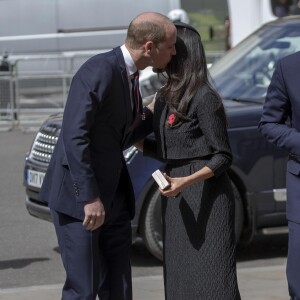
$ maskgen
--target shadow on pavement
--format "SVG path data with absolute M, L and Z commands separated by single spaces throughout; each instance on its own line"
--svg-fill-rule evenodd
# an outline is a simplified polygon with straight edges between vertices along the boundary
M 26 259 L 16 259 L 12 260 L 0 261 L 0 270 L 11 269 L 20 269 L 24 268 L 33 263 L 44 261 L 48 261 L 50 259 L 48 258 L 28 258 Z
M 279 235 L 263 236 L 259 236 L 254 239 L 250 244 L 237 246 L 237 262 L 249 262 L 259 260 L 281 259 L 286 258 L 288 249 L 288 234 L 281 234 Z M 132 246 L 132 254 L 131 258 L 132 266 L 141 267 L 139 266 L 150 267 L 157 267 L 162 266 L 162 262 L 157 259 L 149 253 L 142 241 L 143 240 L 139 240 Z
M 158 267 L 162 266 L 162 262 L 157 259 L 152 255 L 149 252 L 141 240 L 137 240 L 132 246 L 132 248 L 131 263 L 133 267 L 138 267 L 142 266 L 147 267 Z
M 288 249 L 288 234 L 279 234 L 281 235 L 265 236 L 259 236 L 252 242 L 248 245 L 238 245 L 237 250 L 237 262 L 242 262 L 256 260 L 276 258 L 286 258 Z

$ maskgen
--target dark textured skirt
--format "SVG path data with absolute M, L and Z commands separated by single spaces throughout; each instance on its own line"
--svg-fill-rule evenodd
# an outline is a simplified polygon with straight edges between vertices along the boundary
M 229 177 L 225 173 L 217 178 L 214 177 L 186 188 L 182 192 L 180 196 L 167 198 L 162 196 L 162 208 L 164 239 L 164 279 L 166 300 L 235 300 L 240 299 L 237 281 L 236 270 L 234 224 L 234 197 Z M 167 172 L 172 177 L 187 176 L 199 170 L 205 165 L 205 160 L 181 165 L 168 165 Z

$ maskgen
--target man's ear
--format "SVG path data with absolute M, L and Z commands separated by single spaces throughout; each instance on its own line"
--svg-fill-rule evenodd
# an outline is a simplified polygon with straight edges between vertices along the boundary
M 154 45 L 152 41 L 147 41 L 144 45 L 144 47 L 146 55 L 150 56 L 153 49 L 153 47 Z

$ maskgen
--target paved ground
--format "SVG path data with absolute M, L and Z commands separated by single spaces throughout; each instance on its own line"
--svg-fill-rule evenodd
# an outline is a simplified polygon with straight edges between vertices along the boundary
M 19 131 L 0 133 L 0 159 L 1 163 L 0 174 L 0 217 L 1 221 L 0 234 L 1 245 L 0 250 L 0 300 L 56 300 L 60 299 L 61 286 L 64 276 L 60 259 L 57 249 L 57 244 L 52 224 L 30 217 L 26 211 L 24 203 L 24 188 L 22 184 L 22 175 L 24 163 L 24 154 L 29 150 L 34 134 L 24 134 Z M 239 248 L 237 252 L 238 277 L 242 300 L 287 300 L 288 296 L 285 275 L 285 259 L 287 252 L 287 236 L 279 236 L 275 237 L 264 237 L 256 243 L 243 248 Z M 164 300 L 163 289 L 162 267 L 160 262 L 156 261 L 143 247 L 135 245 L 132 258 L 133 266 L 133 278 L 134 300 Z
M 288 297 L 287 286 L 285 276 L 285 265 L 280 266 L 269 266 L 265 267 L 243 268 L 238 268 L 238 279 L 242 300 L 286 300 Z M 60 299 L 60 293 L 62 285 L 48 285 L 46 286 L 35 286 L 22 288 L 6 289 L 0 289 L 0 300 L 30 300 L 34 299 L 45 300 L 49 300 Z M 163 285 L 163 279 L 161 275 L 153 275 L 155 276 L 134 277 L 133 280 L 134 300 L 164 300 Z

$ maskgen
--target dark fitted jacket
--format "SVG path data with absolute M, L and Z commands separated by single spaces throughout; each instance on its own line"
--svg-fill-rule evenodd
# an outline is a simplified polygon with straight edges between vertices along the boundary
M 232 160 L 231 148 L 229 143 L 226 125 L 226 118 L 223 106 L 221 102 L 207 87 L 202 86 L 190 101 L 187 117 L 190 119 L 177 128 L 170 128 L 166 125 L 168 113 L 167 103 L 158 95 L 155 105 L 153 125 L 156 140 L 146 139 L 144 145 L 144 155 L 148 156 L 157 157 L 167 162 L 179 160 L 199 160 L 203 159 L 208 160 L 206 166 L 213 170 L 215 176 L 220 175 L 230 167 Z
M 287 165 L 287 218 L 292 221 L 300 223 L 300 170 L 300 51 L 282 59 L 277 63 L 267 94 L 264 105 L 263 112 L 259 126 L 261 132 L 269 142 L 274 144 L 278 147 L 288 152 L 289 158 Z
M 106 211 L 110 208 L 120 178 L 124 181 L 124 192 L 127 196 L 130 214 L 133 218 L 135 204 L 133 190 L 122 151 L 133 143 L 151 132 L 152 128 L 152 116 L 148 113 L 146 120 L 141 120 L 136 129 L 130 131 L 130 125 L 132 121 L 132 111 L 128 79 L 124 60 L 121 49 L 118 47 L 107 53 L 96 55 L 83 64 L 74 77 L 72 81 L 63 117 L 62 129 L 48 168 L 39 196 L 41 200 L 48 202 L 48 206 L 57 211 L 82 220 L 84 216 L 83 206 L 86 202 L 99 196 L 105 207 Z

